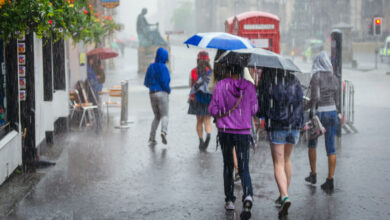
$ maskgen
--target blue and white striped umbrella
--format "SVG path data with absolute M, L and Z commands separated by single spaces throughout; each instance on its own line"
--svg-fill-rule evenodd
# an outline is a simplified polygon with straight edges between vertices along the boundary
M 219 32 L 212 32 L 208 33 L 199 33 L 195 35 L 194 35 L 185 41 L 184 43 L 188 45 L 192 45 L 204 48 L 214 48 L 224 50 L 231 50 L 246 49 L 253 48 L 253 46 L 248 39 L 234 35 L 232 35 L 227 33 Z

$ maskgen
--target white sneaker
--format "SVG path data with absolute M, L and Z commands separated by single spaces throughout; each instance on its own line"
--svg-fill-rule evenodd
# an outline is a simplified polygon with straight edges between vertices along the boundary
M 249 194 L 246 198 L 245 196 L 244 202 L 247 201 L 251 201 L 249 202 L 253 203 L 253 199 Z
M 247 196 L 244 200 L 243 205 L 243 209 L 240 215 L 241 220 L 243 220 L 250 219 L 251 217 L 251 210 L 253 203 L 253 198 L 251 196 Z
M 234 203 L 231 201 L 229 201 L 225 203 L 225 209 L 228 210 L 234 210 L 235 208 Z

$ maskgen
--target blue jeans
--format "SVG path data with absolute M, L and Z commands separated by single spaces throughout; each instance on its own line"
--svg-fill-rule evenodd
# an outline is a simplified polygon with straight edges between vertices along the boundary
M 233 153 L 233 147 L 235 147 L 237 156 L 239 175 L 240 175 L 243 192 L 242 202 L 249 195 L 253 197 L 253 193 L 251 179 L 249 171 L 249 151 L 250 147 L 251 135 L 247 134 L 234 134 L 219 132 L 218 135 L 218 139 L 221 146 L 223 157 L 224 167 L 223 171 L 224 183 L 225 201 L 230 201 L 235 202 L 236 197 L 234 195 L 234 187 L 233 172 L 234 168 Z
M 325 135 L 324 133 L 325 139 L 325 143 L 326 151 L 328 156 L 334 154 L 336 154 L 335 146 L 334 142 L 338 124 L 337 113 L 336 111 L 331 111 L 327 112 L 318 112 L 317 114 L 322 124 L 326 130 Z M 309 140 L 308 147 L 311 148 L 317 148 L 318 138 L 315 139 Z

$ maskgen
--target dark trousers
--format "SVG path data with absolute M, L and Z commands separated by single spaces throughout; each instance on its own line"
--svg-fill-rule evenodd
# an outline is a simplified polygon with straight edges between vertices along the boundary
M 223 171 L 224 183 L 225 201 L 230 201 L 235 202 L 236 197 L 234 195 L 234 185 L 233 172 L 234 168 L 233 153 L 233 147 L 235 147 L 237 156 L 239 175 L 240 175 L 243 192 L 242 202 L 247 195 L 253 196 L 253 193 L 251 179 L 249 171 L 249 153 L 251 137 L 249 134 L 234 134 L 218 132 L 218 139 L 221 146 L 223 157 L 224 167 Z

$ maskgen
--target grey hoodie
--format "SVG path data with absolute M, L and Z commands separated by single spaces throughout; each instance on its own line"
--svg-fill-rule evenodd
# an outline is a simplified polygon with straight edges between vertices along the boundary
M 333 70 L 332 65 L 325 51 L 323 51 L 319 54 L 318 54 L 314 60 L 313 65 L 312 78 L 310 82 L 311 93 L 310 100 L 311 106 L 311 110 L 317 110 L 319 107 L 318 111 L 325 109 L 332 109 L 336 110 L 340 113 L 340 109 L 339 96 L 340 95 L 339 88 L 339 81 L 337 77 L 333 74 Z

